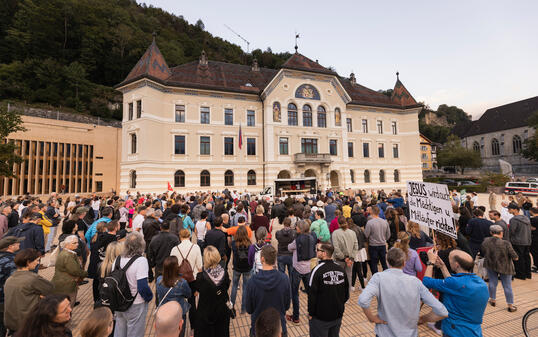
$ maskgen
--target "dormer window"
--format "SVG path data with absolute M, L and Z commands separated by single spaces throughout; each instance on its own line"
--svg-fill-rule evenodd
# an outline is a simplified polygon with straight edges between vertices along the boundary
M 248 87 L 252 87 L 254 86 L 250 83 L 246 83 L 245 86 Z

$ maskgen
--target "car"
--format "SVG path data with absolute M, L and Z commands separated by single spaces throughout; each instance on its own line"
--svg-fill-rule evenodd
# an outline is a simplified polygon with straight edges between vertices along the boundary
M 439 181 L 439 184 L 454 185 L 456 184 L 456 181 L 452 179 L 443 179 Z
M 467 186 L 478 185 L 478 183 L 468 180 L 464 181 L 458 181 L 457 184 L 459 186 Z
M 538 182 L 538 178 L 534 177 L 530 178 L 529 178 L 525 181 L 528 182 Z

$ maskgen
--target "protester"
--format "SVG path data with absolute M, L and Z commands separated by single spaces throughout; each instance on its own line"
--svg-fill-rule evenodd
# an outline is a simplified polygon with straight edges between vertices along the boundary
M 514 264 L 515 268 L 515 273 L 514 277 L 521 280 L 530 279 L 531 277 L 530 247 L 532 242 L 531 233 L 531 228 L 530 219 L 524 215 L 520 215 L 520 211 L 519 206 L 511 203 L 508 207 L 509 212 L 513 215 L 509 222 L 510 241 L 519 258 Z
M 484 218 L 484 212 L 478 208 L 473 210 L 474 217 L 468 221 L 467 226 L 465 231 L 469 238 L 469 243 L 471 251 L 471 255 L 474 260 L 479 250 L 481 245 L 485 238 L 490 236 L 489 228 L 494 223 Z
M 260 314 L 255 323 L 255 337 L 280 337 L 282 330 L 278 311 L 271 307 L 269 307 Z
M 69 297 L 65 295 L 48 295 L 32 307 L 20 329 L 14 336 L 17 337 L 36 336 L 45 337 L 72 337 L 72 333 L 67 325 L 71 319 L 71 313 L 72 309 L 70 305 Z
M 401 249 L 404 253 L 406 257 L 406 261 L 403 270 L 404 273 L 413 276 L 417 276 L 417 272 L 418 273 L 422 271 L 422 265 L 419 257 L 417 252 L 409 247 L 410 238 L 410 234 L 402 231 L 403 232 L 399 232 L 397 241 L 395 242 L 394 247 Z
M 278 243 L 277 245 L 278 249 L 277 257 L 278 265 L 278 271 L 285 272 L 287 266 L 288 274 L 291 277 L 292 267 L 292 257 L 293 253 L 288 250 L 288 245 L 296 238 L 297 232 L 291 228 L 291 219 L 288 217 L 286 217 L 283 222 L 284 227 L 276 232 L 275 236 Z
M 208 230 L 205 236 L 205 244 L 209 246 L 210 245 L 216 248 L 219 252 L 221 256 L 221 265 L 225 268 L 227 264 L 227 253 L 228 247 L 227 238 L 226 234 L 222 231 L 223 227 L 222 226 L 223 221 L 221 216 L 214 218 L 213 222 L 214 228 Z M 207 206 L 212 205 L 208 204 Z
M 180 243 L 178 237 L 170 232 L 170 220 L 164 220 L 160 225 L 160 231 L 153 237 L 148 246 L 147 253 L 148 262 L 150 268 L 155 268 L 155 277 L 159 277 L 162 273 L 163 265 L 164 260 L 170 255 L 172 248 L 176 246 Z
M 538 272 L 538 216 L 538 208 L 533 207 L 529 210 L 531 217 L 530 216 L 531 228 L 531 243 L 530 252 L 532 256 L 533 260 L 533 265 L 531 269 L 534 272 Z
M 358 242 L 356 233 L 348 228 L 348 224 L 346 218 L 340 215 L 337 219 L 339 228 L 332 233 L 332 241 L 334 249 L 334 253 L 333 256 L 337 264 L 345 270 L 345 273 L 348 280 L 348 286 L 351 287 L 353 266 L 354 260 L 359 251 L 358 246 Z
M 41 218 L 41 215 L 38 213 L 34 213 L 32 207 L 27 207 L 22 215 L 22 222 L 17 226 L 9 230 L 6 236 L 24 237 L 26 239 L 21 242 L 20 248 L 23 249 L 31 248 L 36 250 L 43 255 L 45 251 L 44 240 L 44 236 L 42 226 L 37 223 Z
M 137 207 L 137 214 L 134 218 L 132 222 L 132 227 L 134 231 L 139 231 L 139 232 L 143 231 L 142 228 L 143 223 L 145 219 L 148 207 L 142 205 Z
M 113 315 L 109 308 L 105 307 L 98 307 L 91 312 L 89 316 L 85 319 L 80 328 L 80 333 L 81 337 L 106 337 L 110 336 L 113 330 L 114 324 Z
M 489 211 L 489 216 L 490 220 L 494 222 L 494 225 L 498 225 L 502 227 L 503 229 L 503 240 L 505 240 L 509 241 L 509 229 L 507 223 L 501 218 L 501 214 L 497 211 L 493 209 Z
M 19 251 L 20 247 L 20 243 L 25 239 L 11 236 L 4 236 L 0 241 L 0 336 L 5 336 L 6 332 L 6 329 L 4 325 L 4 286 L 7 280 L 17 268 L 14 261 L 15 253 Z
M 252 266 L 249 262 L 248 253 L 250 249 L 251 245 L 250 239 L 248 237 L 247 227 L 243 226 L 238 226 L 235 239 L 232 241 L 233 261 L 233 276 L 231 296 L 230 299 L 232 306 L 233 315 L 236 316 L 235 307 L 237 292 L 241 276 L 243 280 L 241 307 L 241 314 L 245 312 L 245 307 L 246 285 L 252 274 Z
M 155 325 L 155 337 L 175 337 L 180 336 L 180 331 L 184 331 L 184 319 L 181 317 L 185 317 L 181 307 L 176 301 L 171 301 L 166 303 L 159 307 L 156 313 L 155 318 L 154 327 Z
M 363 228 L 356 225 L 352 218 L 347 220 L 349 228 L 354 231 L 357 239 L 358 245 L 358 250 L 357 254 L 353 259 L 354 261 L 352 270 L 351 285 L 351 290 L 354 291 L 355 289 L 355 284 L 357 276 L 359 277 L 360 289 L 364 289 L 365 285 L 364 280 L 367 274 L 367 259 L 368 259 L 366 246 L 367 244 L 367 239 L 364 233 Z
M 202 253 L 206 245 L 205 240 L 206 233 L 211 229 L 211 225 L 210 224 L 207 220 L 208 213 L 205 209 L 201 212 L 199 220 L 198 219 L 195 225 L 195 227 L 194 234 L 197 240 L 197 243 L 200 248 Z
M 387 270 L 386 255 L 386 244 L 390 236 L 390 229 L 386 220 L 379 217 L 380 209 L 376 206 L 370 206 L 368 209 L 371 217 L 368 221 L 365 228 L 365 234 L 368 239 L 369 244 L 368 249 L 370 257 L 370 268 L 373 275 L 378 271 L 378 263 L 381 262 L 383 270 Z
M 253 273 L 257 273 L 262 267 L 260 256 L 260 251 L 263 246 L 268 244 L 266 241 L 267 235 L 267 231 L 265 227 L 260 227 L 256 232 L 256 243 L 250 246 L 248 254 L 248 262 L 252 267 Z
M 316 234 L 316 236 L 320 242 L 328 242 L 330 239 L 330 232 L 327 223 L 324 218 L 324 214 L 322 210 L 317 210 L 314 215 L 315 215 L 315 219 L 310 226 L 310 231 Z

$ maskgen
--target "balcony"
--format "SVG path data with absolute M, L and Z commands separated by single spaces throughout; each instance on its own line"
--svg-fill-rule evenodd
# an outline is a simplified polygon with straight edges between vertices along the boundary
M 307 164 L 319 164 L 327 166 L 329 166 L 332 161 L 331 156 L 329 153 L 311 153 L 313 154 L 307 153 L 297 153 L 295 154 L 294 155 L 294 163 L 299 166 L 303 166 Z

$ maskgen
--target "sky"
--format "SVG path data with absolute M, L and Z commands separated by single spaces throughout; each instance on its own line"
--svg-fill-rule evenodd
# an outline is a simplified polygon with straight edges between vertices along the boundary
M 212 1 L 142 0 L 146 4 L 161 8 L 176 15 L 181 15 L 193 25 L 200 18 L 208 32 L 240 46 L 246 51 L 246 43 L 224 26 L 227 25 L 250 42 L 250 50 L 271 48 L 273 52 L 294 52 L 295 32 L 300 35 L 298 42 L 299 52 L 325 66 L 331 66 L 342 76 L 347 77 L 353 70 L 359 83 L 374 90 L 394 88 L 397 70 L 400 74 L 400 79 L 417 101 L 423 102 L 435 110 L 439 104 L 459 106 L 476 119 L 487 109 L 538 95 L 536 80 L 538 76 L 538 0 L 500 1 L 496 0 L 486 1 L 461 0 L 443 1 L 361 1 L 289 1 L 234 1 Z

